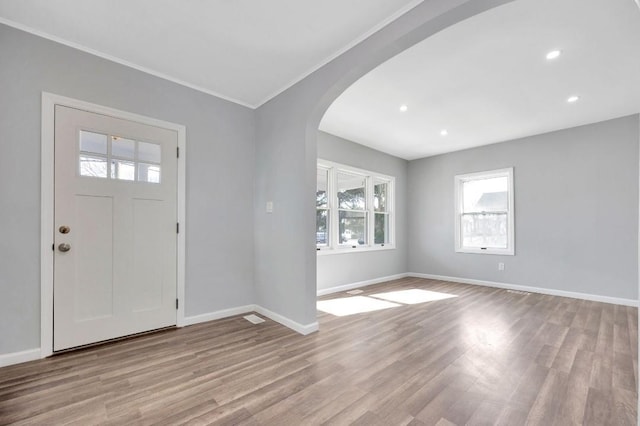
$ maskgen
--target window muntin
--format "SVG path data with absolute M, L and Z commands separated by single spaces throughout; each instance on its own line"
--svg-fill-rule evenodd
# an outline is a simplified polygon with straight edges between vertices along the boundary
M 501 254 L 514 255 L 513 196 L 513 168 L 455 176 L 456 202 L 456 252 L 476 253 Z
M 131 181 L 135 180 L 135 163 L 130 161 L 121 160 L 117 160 L 113 159 L 111 163 L 111 179 L 126 180 Z
M 112 135 L 108 135 L 85 130 L 79 130 L 79 139 L 78 170 L 80 176 L 98 178 L 151 183 L 160 183 L 161 177 L 161 145 L 156 143 L 144 142 Z
M 137 180 L 141 182 L 156 183 L 160 183 L 160 165 L 156 164 L 137 163 L 138 173 Z
M 146 162 L 156 163 L 157 164 L 161 163 L 161 147 L 159 144 L 144 142 L 138 142 L 138 160 Z
M 357 210 L 364 211 L 366 208 L 366 178 L 362 176 L 350 174 L 343 172 L 337 172 L 337 183 L 338 187 L 337 191 L 338 201 L 338 206 L 340 209 L 351 210 Z
M 125 159 L 129 159 L 133 160 L 135 157 L 135 149 L 136 141 L 119 137 L 111 136 L 112 144 L 112 156 Z
M 80 149 L 82 152 L 98 154 L 107 155 L 107 135 L 81 130 L 80 133 Z
M 316 243 L 319 251 L 345 252 L 354 249 L 368 249 L 378 247 L 386 247 L 393 248 L 393 190 L 394 178 L 363 170 L 331 162 L 320 160 L 318 166 L 316 201 Z

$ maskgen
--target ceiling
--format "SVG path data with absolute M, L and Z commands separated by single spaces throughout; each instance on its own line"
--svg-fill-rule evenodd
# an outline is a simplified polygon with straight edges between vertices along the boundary
M 595 122 L 640 112 L 640 10 L 634 0 L 518 0 L 466 20 L 433 36 L 386 62 L 352 85 L 329 108 L 320 125 L 321 130 L 405 159 L 414 159 L 513 139 Z M 561 50 L 561 55 L 553 60 L 546 60 L 546 54 L 555 49 Z M 574 104 L 566 101 L 572 94 L 580 97 Z M 401 104 L 408 106 L 405 112 L 400 111 Z M 440 135 L 445 128 L 448 135 Z
M 413 7 L 423 0 L 268 0 L 194 0 L 187 2 L 171 0 L 140 0 L 115 2 L 111 0 L 0 0 L 0 22 L 28 31 L 106 58 L 249 107 L 257 107 L 292 85 Z
M 468 19 L 433 36 L 389 60 L 352 85 L 328 108 L 319 129 L 405 159 L 414 159 L 576 126 L 640 112 L 640 9 L 634 0 L 517 0 Z M 308 0 L 192 0 L 189 4 L 168 0 L 140 0 L 121 2 L 115 8 L 112 0 L 0 0 L 1 22 L 249 107 L 258 107 L 422 1 L 418 0 L 327 0 L 320 2 Z M 546 53 L 557 48 L 563 53 L 554 61 L 545 60 Z M 565 102 L 570 95 L 581 97 L 576 103 Z

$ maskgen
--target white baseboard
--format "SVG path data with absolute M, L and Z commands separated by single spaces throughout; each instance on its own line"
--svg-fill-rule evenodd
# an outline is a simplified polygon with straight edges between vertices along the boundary
M 0 367 L 4 367 L 7 366 L 26 362 L 41 359 L 41 351 L 39 347 L 34 349 L 26 350 L 24 351 L 4 354 L 0 354 Z
M 258 305 L 247 305 L 213 312 L 184 318 L 184 326 L 187 326 L 201 323 L 225 318 L 233 316 L 252 312 L 256 312 L 297 332 L 303 335 L 309 334 L 318 330 L 318 323 L 316 322 L 307 325 L 303 325 L 281 315 L 271 311 Z
M 183 326 L 187 326 L 196 324 L 220 319 L 242 314 L 252 312 L 255 310 L 255 305 L 244 305 L 246 306 L 241 306 L 208 313 L 187 317 L 184 318 Z
M 304 325 L 296 322 L 288 318 L 267 309 L 258 305 L 255 306 L 255 311 L 260 314 L 265 316 L 303 335 L 307 335 L 314 332 L 318 331 L 319 327 L 318 322 L 314 322 L 310 324 Z
M 636 307 L 640 306 L 638 300 L 620 298 L 536 287 L 464 278 L 410 272 L 348 284 L 320 290 L 316 292 L 319 296 L 353 289 L 406 277 L 412 277 L 454 282 L 530 292 L 579 299 Z M 304 325 L 278 314 L 258 305 L 246 305 L 184 318 L 184 326 L 196 324 L 251 312 L 256 312 L 305 336 L 319 330 L 318 322 Z M 36 348 L 19 352 L 0 354 L 0 367 L 41 359 L 41 348 Z
M 464 278 L 410 272 L 406 276 L 413 277 L 422 278 L 476 285 L 537 293 L 549 295 L 573 298 L 606 303 L 635 307 L 639 306 L 638 300 L 612 297 L 585 293 L 574 292 L 552 289 L 496 282 Z
M 383 277 L 362 281 L 357 282 L 318 290 L 316 295 L 321 296 L 334 293 L 347 291 L 358 288 L 380 283 L 403 278 L 409 276 L 408 272 L 399 274 Z
M 303 335 L 307 335 L 318 330 L 318 323 L 316 322 L 307 325 L 303 325 L 281 315 L 257 305 L 246 305 L 203 314 L 197 315 L 184 318 L 183 326 L 187 326 L 225 318 L 232 316 L 253 312 L 256 312 L 297 332 Z M 12 353 L 0 354 L 0 367 L 12 365 L 40 359 L 42 358 L 40 347 L 34 349 Z

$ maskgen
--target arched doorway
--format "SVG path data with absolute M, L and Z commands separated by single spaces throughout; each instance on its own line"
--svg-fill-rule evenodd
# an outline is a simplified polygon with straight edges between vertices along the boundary
M 476 1 L 425 1 L 364 41 L 256 110 L 257 157 L 254 220 L 256 232 L 255 255 L 256 298 L 258 304 L 282 317 L 282 322 L 301 333 L 306 334 L 317 330 L 315 299 L 316 294 L 315 201 L 317 132 L 319 123 L 324 113 L 335 98 L 354 82 L 376 66 L 420 41 L 456 23 L 497 6 L 508 3 L 513 0 L 480 0 Z M 272 203 L 273 214 L 266 215 L 264 207 L 267 202 Z

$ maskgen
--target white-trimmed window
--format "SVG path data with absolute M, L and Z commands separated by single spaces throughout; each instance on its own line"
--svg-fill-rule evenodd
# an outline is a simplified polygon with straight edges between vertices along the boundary
M 319 160 L 317 170 L 316 213 L 316 239 L 317 249 L 324 254 L 362 250 L 394 248 L 394 224 L 393 205 L 394 177 L 323 160 Z
M 513 168 L 496 170 L 455 176 L 455 252 L 514 255 L 514 213 Z
M 325 247 L 329 246 L 330 214 L 329 206 L 328 179 L 329 168 L 318 167 L 317 172 L 316 208 L 317 212 L 316 221 L 316 242 L 318 247 Z

